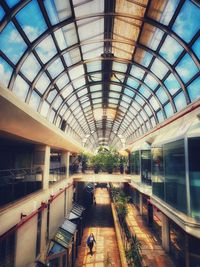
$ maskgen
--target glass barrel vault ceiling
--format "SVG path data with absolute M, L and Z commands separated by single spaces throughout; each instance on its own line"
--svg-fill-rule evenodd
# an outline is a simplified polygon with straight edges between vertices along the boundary
M 0 11 L 0 82 L 22 100 L 55 125 L 71 135 L 85 146 L 92 150 L 99 145 L 108 145 L 121 148 L 185 107 L 200 97 L 200 7 L 197 0 L 104 0 L 23 0 L 1 0 Z

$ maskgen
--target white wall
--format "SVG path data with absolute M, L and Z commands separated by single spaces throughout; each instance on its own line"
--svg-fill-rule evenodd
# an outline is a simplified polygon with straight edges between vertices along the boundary
M 56 198 L 50 205 L 49 228 L 50 238 L 52 238 L 55 233 L 60 225 L 63 223 L 64 219 L 64 192 Z
M 31 267 L 34 265 L 36 249 L 37 226 L 37 215 L 36 215 L 27 222 L 20 227 L 17 231 L 16 240 L 16 252 L 15 263 L 15 267 Z

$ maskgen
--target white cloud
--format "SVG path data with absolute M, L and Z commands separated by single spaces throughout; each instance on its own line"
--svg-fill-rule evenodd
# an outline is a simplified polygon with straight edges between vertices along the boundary
M 17 31 L 13 30 L 10 32 L 9 40 L 7 40 L 11 43 L 23 43 L 23 39 L 22 38 Z
M 10 74 L 7 72 L 6 71 L 4 68 L 4 67 L 1 63 L 0 66 L 0 80 L 3 85 L 7 86 L 10 79 Z
M 27 27 L 26 25 L 23 29 L 25 33 L 26 33 L 29 38 L 29 39 L 33 40 L 37 38 L 39 34 L 38 29 L 37 28 L 33 28 L 33 27 L 27 25 Z
M 45 63 L 56 54 L 57 51 L 56 50 L 55 46 L 51 37 L 50 36 L 46 38 L 41 42 L 40 42 L 36 48 L 36 50 L 40 57 L 43 62 L 44 63 Z

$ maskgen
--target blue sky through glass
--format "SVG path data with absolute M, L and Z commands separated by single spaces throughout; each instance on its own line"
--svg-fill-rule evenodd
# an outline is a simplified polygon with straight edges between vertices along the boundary
M 6 0 L 6 2 L 8 5 L 8 6 L 12 8 L 14 6 L 19 2 L 21 1 L 19 0 Z
M 186 1 L 181 10 L 172 28 L 184 41 L 189 42 L 190 42 L 193 37 L 199 29 L 200 14 L 199 9 L 196 5 L 191 2 L 193 1 L 187 0 Z
M 0 21 L 1 21 L 5 14 L 5 12 L 3 8 L 2 7 L 1 5 L 0 7 Z
M 1 49 L 6 56 L 14 63 L 17 63 L 20 58 L 24 52 L 26 50 L 27 46 L 19 33 L 16 29 L 12 22 L 10 22 L 4 29 L 0 36 L 0 45 Z
M 33 41 L 47 29 L 47 26 L 44 20 L 44 18 L 41 12 L 37 2 L 34 0 L 33 0 L 21 10 L 17 13 L 16 17 L 22 27 L 22 28 L 28 37 L 30 41 Z
M 196 41 L 192 47 L 193 50 L 199 59 L 200 61 L 200 36 Z
M 189 81 L 199 70 L 198 68 L 192 59 L 189 54 L 186 54 L 179 63 L 176 68 L 177 71 L 181 78 L 185 83 Z

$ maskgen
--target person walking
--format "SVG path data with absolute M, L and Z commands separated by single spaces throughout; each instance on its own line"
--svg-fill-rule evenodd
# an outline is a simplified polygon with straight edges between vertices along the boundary
M 94 245 L 94 241 L 96 244 L 96 241 L 92 232 L 88 237 L 87 240 L 87 246 L 89 247 L 90 251 L 90 255 L 92 256 L 93 255 L 93 251 L 92 250 Z

